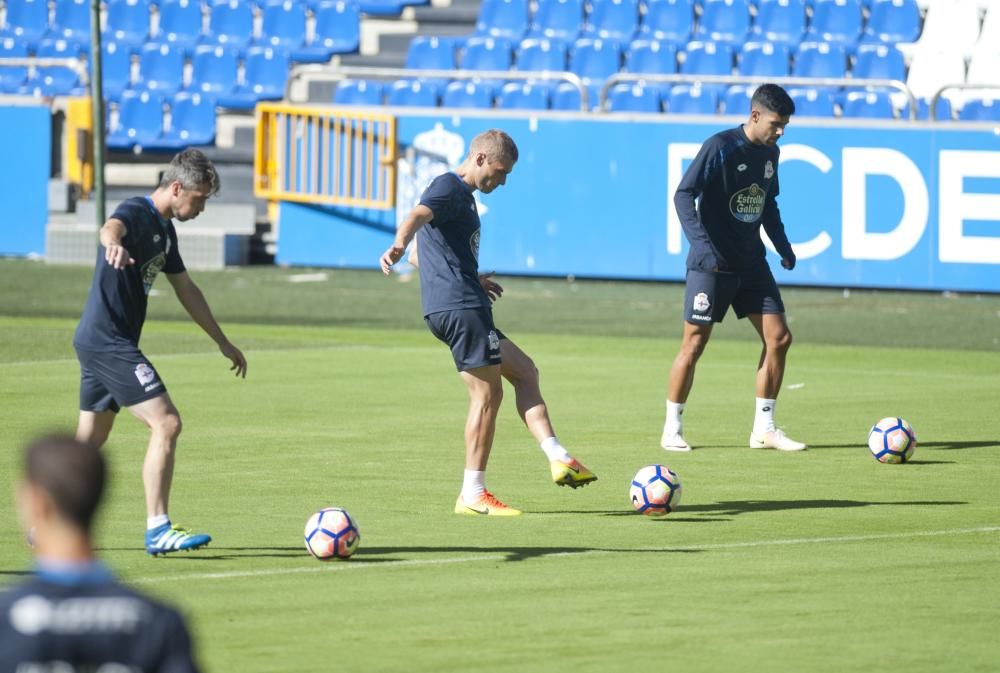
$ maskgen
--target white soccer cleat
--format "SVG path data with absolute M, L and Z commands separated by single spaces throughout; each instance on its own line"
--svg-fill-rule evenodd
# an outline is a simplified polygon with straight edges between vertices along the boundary
M 685 440 L 679 432 L 664 432 L 661 438 L 661 446 L 664 450 L 678 452 L 687 452 L 693 449 Z
M 787 437 L 781 429 L 776 429 L 758 435 L 752 432 L 749 439 L 749 447 L 760 449 L 775 449 L 781 451 L 801 451 L 806 449 L 807 445 Z

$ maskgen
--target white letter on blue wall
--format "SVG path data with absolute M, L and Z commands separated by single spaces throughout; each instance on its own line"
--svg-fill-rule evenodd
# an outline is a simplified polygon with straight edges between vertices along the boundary
M 1000 178 L 1000 152 L 942 150 L 939 156 L 939 259 L 943 262 L 1000 264 L 1000 194 L 968 193 L 963 192 L 963 180 L 967 177 Z M 997 236 L 964 236 L 963 225 L 964 220 L 992 221 L 997 224 Z
M 842 254 L 845 259 L 891 260 L 903 257 L 917 244 L 926 229 L 929 207 L 927 186 L 918 168 L 905 154 L 891 148 L 844 148 L 842 154 L 842 223 L 843 229 Z M 904 208 L 901 219 L 893 229 L 884 233 L 872 233 L 867 230 L 866 211 L 866 180 L 869 175 L 881 175 L 889 177 L 898 183 L 903 193 Z

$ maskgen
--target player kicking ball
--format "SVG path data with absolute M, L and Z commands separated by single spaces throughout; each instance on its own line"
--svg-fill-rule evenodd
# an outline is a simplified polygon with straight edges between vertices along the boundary
M 763 342 L 756 380 L 756 413 L 748 446 L 786 451 L 803 451 L 807 446 L 786 436 L 774 421 L 776 401 L 784 375 L 786 356 L 792 341 L 780 292 L 766 260 L 759 229 L 762 225 L 781 257 L 781 266 L 790 271 L 797 261 L 784 229 L 777 205 L 779 151 L 777 145 L 794 110 L 794 103 L 785 90 L 775 84 L 764 84 L 752 96 L 750 118 L 737 128 L 720 132 L 707 140 L 685 173 L 673 199 L 690 248 L 687 260 L 684 330 L 680 349 L 673 363 L 669 376 L 666 418 L 661 439 L 662 449 L 673 451 L 691 451 L 691 447 L 683 436 L 682 414 L 693 383 L 695 367 L 708 342 L 714 323 L 722 321 L 730 305 L 739 318 L 748 318 Z
M 519 156 L 515 142 L 503 131 L 492 129 L 476 136 L 470 144 L 469 153 L 457 170 L 437 176 L 423 193 L 419 202 L 398 228 L 394 242 L 381 257 L 380 266 L 386 275 L 403 256 L 412 239 L 417 238 L 423 314 L 431 332 L 450 347 L 457 368 L 469 392 L 470 406 L 465 429 L 466 460 L 462 490 L 456 502 L 455 513 L 472 515 L 517 516 L 522 511 L 506 505 L 486 489 L 485 473 L 494 438 L 495 424 L 503 393 L 501 376 L 514 386 L 517 410 L 550 462 L 553 481 L 560 486 L 579 487 L 596 480 L 597 476 L 570 455 L 556 437 L 539 386 L 538 372 L 530 358 L 494 326 L 490 301 L 501 296 L 503 289 L 486 274 L 480 276 L 478 266 L 480 223 L 474 195 L 477 189 L 487 194 L 505 183 Z
M 208 534 L 193 534 L 172 524 L 168 512 L 177 441 L 182 421 L 157 371 L 137 346 L 146 315 L 148 295 L 159 272 L 164 271 L 178 298 L 192 319 L 216 342 L 222 355 L 231 361 L 236 376 L 246 377 L 247 362 L 240 350 L 230 343 L 215 319 L 203 295 L 187 273 L 178 249 L 173 218 L 183 221 L 195 218 L 204 210 L 207 199 L 219 190 L 219 176 L 209 159 L 197 149 L 187 149 L 174 156 L 156 189 L 150 196 L 130 198 L 122 202 L 100 230 L 101 247 L 90 292 L 73 341 L 81 367 L 80 412 L 76 436 L 79 441 L 101 447 L 108 438 L 118 412 L 123 406 L 150 429 L 150 439 L 142 469 L 147 511 L 146 551 L 151 555 L 197 549 L 212 541 Z

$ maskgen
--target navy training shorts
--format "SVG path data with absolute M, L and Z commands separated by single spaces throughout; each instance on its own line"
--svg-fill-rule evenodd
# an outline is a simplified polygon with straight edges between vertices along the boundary
M 109 410 L 116 412 L 121 408 L 135 405 L 166 393 L 166 387 L 148 359 L 136 348 L 104 352 L 76 350 L 81 369 L 80 398 L 80 409 L 84 411 L 101 412 Z
M 685 290 L 684 316 L 686 321 L 693 324 L 721 323 L 730 305 L 740 320 L 750 314 L 779 314 L 785 312 L 779 289 L 769 269 L 748 274 L 739 274 L 728 272 L 707 272 L 688 269 Z
M 458 372 L 465 371 L 482 367 L 501 364 L 500 341 L 506 337 L 494 326 L 492 312 L 489 308 L 478 308 L 460 309 L 438 312 L 425 316 L 425 321 L 433 335 L 450 347 Z

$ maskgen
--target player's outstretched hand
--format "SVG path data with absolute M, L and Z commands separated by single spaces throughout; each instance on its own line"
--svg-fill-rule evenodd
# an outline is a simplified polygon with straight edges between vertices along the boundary
M 119 244 L 112 244 L 106 248 L 106 259 L 107 263 L 117 270 L 124 269 L 126 266 L 135 264 L 135 260 L 131 258 L 126 248 Z
M 790 258 L 782 257 L 781 264 L 785 269 L 790 270 L 794 269 L 796 263 L 796 259 L 794 255 Z
M 503 287 L 491 279 L 496 272 L 489 272 L 484 274 L 479 274 L 479 281 L 481 285 L 486 292 L 492 304 L 503 295 Z
M 245 357 L 241 351 L 227 340 L 220 348 L 222 354 L 231 361 L 232 365 L 230 370 L 235 372 L 236 377 L 246 378 L 247 368 L 247 362 Z
M 383 254 L 380 259 L 380 265 L 382 270 L 385 275 L 389 275 L 391 272 L 391 267 L 401 259 L 405 252 L 405 247 L 392 245 Z

